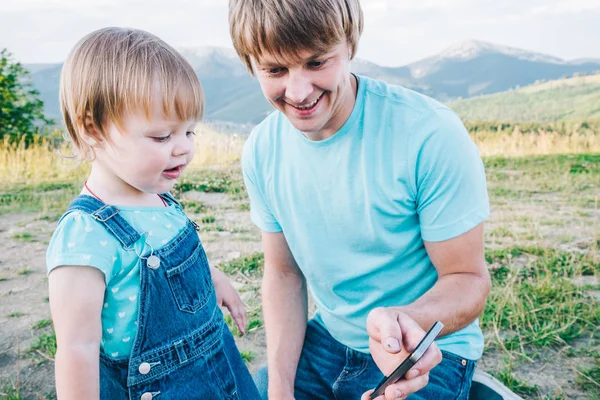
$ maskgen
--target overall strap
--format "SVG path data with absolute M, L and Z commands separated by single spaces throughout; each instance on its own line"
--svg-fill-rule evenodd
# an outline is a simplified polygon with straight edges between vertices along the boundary
M 181 208 L 181 205 L 170 192 L 166 192 L 164 193 L 159 195 L 160 197 L 164 199 L 167 204 L 170 205 L 172 204 L 180 208 Z
M 133 244 L 139 240 L 141 236 L 119 213 L 119 208 L 112 205 L 108 205 L 93 197 L 85 194 L 75 198 L 61 218 L 60 220 L 73 211 L 81 211 L 91 216 L 105 227 L 121 244 L 125 249 L 129 249 Z

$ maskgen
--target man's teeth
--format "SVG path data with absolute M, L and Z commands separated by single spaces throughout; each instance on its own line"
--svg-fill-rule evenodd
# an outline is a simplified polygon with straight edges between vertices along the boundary
M 320 96 L 317 98 L 312 102 L 306 105 L 302 106 L 294 106 L 297 108 L 303 110 L 309 109 L 313 107 L 317 103 L 320 98 Z

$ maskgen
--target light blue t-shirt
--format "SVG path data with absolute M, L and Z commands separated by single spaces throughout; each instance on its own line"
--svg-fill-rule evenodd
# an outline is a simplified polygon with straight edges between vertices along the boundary
M 156 250 L 163 246 L 183 230 L 187 222 L 187 218 L 182 211 L 172 204 L 166 207 L 135 207 L 119 206 L 121 216 L 137 231 L 143 235 L 133 246 L 133 250 L 125 250 L 118 241 L 102 224 L 86 213 L 74 210 L 63 218 L 54 233 L 48 247 L 46 259 L 48 273 L 58 266 L 89 266 L 100 270 L 104 275 L 106 286 L 101 317 L 102 329 L 101 352 L 113 357 L 122 357 L 130 354 L 137 330 L 138 300 L 140 289 L 140 264 L 138 254 L 143 256 L 149 252 L 151 247 Z
M 423 241 L 443 241 L 463 234 L 482 222 L 490 215 L 484 170 L 478 151 L 458 117 L 447 107 L 427 97 L 403 88 L 360 76 L 355 106 L 349 118 L 336 134 L 322 141 L 311 141 L 295 128 L 283 114 L 275 111 L 253 130 L 244 147 L 242 164 L 245 182 L 250 199 L 252 220 L 263 231 L 284 233 L 292 253 L 308 282 L 317 307 L 317 319 L 340 343 L 362 352 L 368 352 L 367 315 L 375 307 L 405 305 L 413 302 L 436 283 L 438 275 L 426 252 Z M 437 341 L 440 348 L 474 360 L 480 358 L 483 350 L 483 337 L 477 320 L 468 326 Z

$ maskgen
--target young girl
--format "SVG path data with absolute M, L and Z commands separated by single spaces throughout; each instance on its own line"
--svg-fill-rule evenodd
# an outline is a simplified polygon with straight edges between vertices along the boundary
M 75 399 L 258 399 L 258 393 L 225 324 L 219 305 L 227 306 L 241 331 L 245 328 L 245 315 L 239 297 L 224 274 L 210 267 L 197 233 L 197 225 L 186 216 L 178 202 L 168 193 L 194 154 L 194 127 L 203 114 L 203 98 L 200 83 L 191 66 L 173 48 L 149 33 L 133 29 L 105 28 L 87 35 L 74 48 L 63 66 L 60 93 L 62 111 L 70 139 L 81 158 L 92 161 L 91 171 L 80 195 L 72 203 L 61 219 L 49 245 L 47 257 L 51 309 L 57 338 L 56 383 L 58 398 L 62 400 Z

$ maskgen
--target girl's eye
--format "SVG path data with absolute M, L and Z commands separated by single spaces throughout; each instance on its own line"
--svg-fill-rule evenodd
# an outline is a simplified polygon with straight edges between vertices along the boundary
M 171 135 L 167 135 L 169 136 L 159 137 L 153 137 L 152 139 L 156 142 L 160 143 L 164 143 L 164 142 L 168 141 Z
M 195 132 L 193 131 L 187 131 L 186 134 L 188 136 L 195 135 Z

